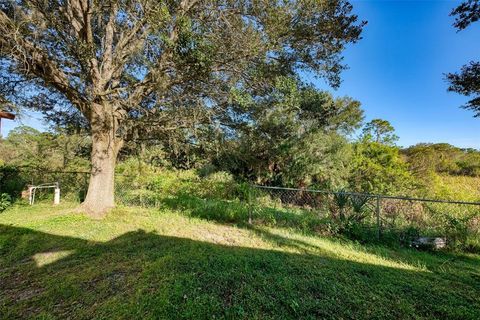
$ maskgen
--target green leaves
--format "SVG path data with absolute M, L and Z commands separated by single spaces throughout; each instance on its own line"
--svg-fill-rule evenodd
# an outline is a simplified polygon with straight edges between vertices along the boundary
M 262 183 L 273 183 L 285 186 L 314 185 L 320 188 L 345 187 L 351 153 L 351 149 L 344 135 L 358 127 L 364 115 L 359 103 L 349 98 L 334 99 L 330 93 L 318 90 L 311 86 L 303 84 L 296 78 L 280 76 L 273 79 L 273 86 L 260 91 L 251 91 L 245 88 L 232 90 L 230 96 L 233 113 L 223 123 L 232 123 L 235 130 L 230 142 L 222 146 L 224 151 L 214 159 L 222 168 Z
M 0 213 L 2 212 L 11 205 L 12 199 L 10 195 L 6 193 L 0 193 Z
M 468 103 L 462 107 L 474 111 L 474 117 L 480 117 L 480 61 L 470 61 L 470 63 L 463 66 L 459 73 L 451 73 L 447 74 L 446 78 L 450 85 L 448 89 L 450 91 L 456 92 L 472 98 Z M 473 23 L 478 22 L 480 18 L 480 0 L 467 0 L 469 1 L 464 1 L 451 12 L 451 15 L 455 17 L 454 27 L 459 31 L 460 31 L 468 27 Z
M 352 170 L 352 175 L 350 179 L 350 185 L 353 190 L 372 193 L 389 194 L 401 194 L 415 189 L 416 183 L 412 175 L 408 170 L 407 163 L 400 158 L 399 148 L 374 142 L 365 141 L 361 141 L 354 144 L 354 154 Z
M 394 134 L 394 129 L 390 122 L 386 120 L 380 119 L 373 119 L 364 126 L 363 132 L 363 136 L 362 138 L 366 141 L 373 141 L 377 143 L 388 145 L 394 145 L 397 140 L 398 142 L 398 136 Z

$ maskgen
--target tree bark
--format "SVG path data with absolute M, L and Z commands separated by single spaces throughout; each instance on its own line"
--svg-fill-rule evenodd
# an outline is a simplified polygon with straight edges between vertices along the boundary
M 103 218 L 107 212 L 115 206 L 114 191 L 114 179 L 116 160 L 119 151 L 124 141 L 116 137 L 116 121 L 111 112 L 110 108 L 103 106 L 99 107 L 93 108 L 91 126 L 92 144 L 91 161 L 92 165 L 90 179 L 87 194 L 85 200 L 82 204 L 82 209 L 93 218 Z

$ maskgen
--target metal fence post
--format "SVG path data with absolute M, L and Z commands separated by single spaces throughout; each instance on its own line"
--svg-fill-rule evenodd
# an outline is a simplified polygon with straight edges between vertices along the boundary
M 252 222 L 252 199 L 251 201 L 252 196 L 251 195 L 253 188 L 252 186 L 248 186 L 247 197 L 248 216 L 248 222 L 251 226 Z
M 380 218 L 381 211 L 380 206 L 380 196 L 377 195 L 376 200 L 376 215 L 377 233 L 377 240 L 380 240 L 381 231 Z
M 57 182 L 55 183 L 54 196 L 54 205 L 56 205 L 60 204 L 60 187 L 59 182 Z

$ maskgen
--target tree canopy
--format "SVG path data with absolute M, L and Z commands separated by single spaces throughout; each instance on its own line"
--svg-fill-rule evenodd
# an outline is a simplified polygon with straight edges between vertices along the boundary
M 363 119 L 363 111 L 360 107 L 360 103 L 348 97 L 334 98 L 328 93 L 303 84 L 292 78 L 281 77 L 277 79 L 274 86 L 262 95 L 253 96 L 244 92 L 237 92 L 236 97 L 232 102 L 232 111 L 228 120 L 232 122 L 231 128 L 235 129 L 220 137 L 223 145 L 219 153 L 213 156 L 213 162 L 219 167 L 260 183 L 296 186 L 303 186 L 313 184 L 332 187 L 332 181 L 336 181 L 335 185 L 341 184 L 342 176 L 348 175 L 349 147 L 345 136 L 359 128 Z M 247 115 L 239 118 L 233 110 L 240 110 L 240 114 Z
M 458 73 L 451 73 L 447 75 L 447 80 L 450 84 L 448 90 L 459 93 L 468 97 L 472 97 L 472 99 L 465 104 L 464 108 L 472 110 L 476 118 L 480 116 L 480 61 L 470 61 L 468 64 L 464 65 Z M 469 0 L 462 3 L 451 12 L 451 16 L 455 16 L 454 28 L 455 26 L 459 32 L 480 19 L 480 0 Z
M 86 127 L 92 135 L 92 174 L 84 209 L 97 216 L 113 205 L 113 174 L 117 154 L 127 140 L 141 133 L 144 137 L 151 131 L 160 131 L 187 125 L 180 115 L 194 113 L 202 117 L 194 123 L 211 123 L 221 128 L 222 117 L 226 114 L 233 89 L 253 92 L 267 88 L 277 76 L 294 75 L 304 69 L 328 80 L 333 87 L 340 84 L 340 73 L 344 68 L 341 53 L 347 44 L 356 42 L 360 37 L 363 25 L 352 12 L 352 4 L 343 0 L 313 1 L 255 1 L 193 0 L 171 1 L 136 0 L 11 0 L 0 3 L 0 96 L 16 105 L 36 108 L 58 123 Z
M 394 134 L 394 129 L 390 122 L 386 120 L 382 119 L 373 119 L 367 123 L 364 127 L 362 131 L 362 138 L 366 140 L 371 140 L 377 143 L 383 144 L 392 145 L 399 139 L 397 135 Z

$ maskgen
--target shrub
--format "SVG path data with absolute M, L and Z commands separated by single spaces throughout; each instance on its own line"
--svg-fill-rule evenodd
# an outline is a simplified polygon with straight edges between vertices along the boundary
M 197 170 L 198 174 L 201 178 L 204 178 L 218 171 L 218 168 L 214 165 L 209 163 L 203 166 Z
M 350 203 L 352 207 L 352 211 L 348 218 L 351 221 L 357 222 L 358 223 L 365 219 L 367 214 L 366 209 L 366 205 L 370 199 L 370 197 L 362 195 L 355 195 L 350 198 Z
M 20 196 L 21 192 L 24 187 L 26 183 L 25 179 L 22 176 L 20 171 L 18 167 L 14 166 L 6 165 L 0 165 L 0 193 L 9 195 L 12 201 Z
M 469 228 L 471 220 L 476 216 L 471 216 L 457 217 L 453 215 L 448 214 L 444 214 L 443 217 L 445 232 L 447 239 L 448 246 L 453 249 L 464 250 L 468 246 L 469 240 L 473 235 L 474 231 Z
M 339 219 L 341 221 L 345 221 L 346 217 L 346 212 L 349 201 L 349 195 L 345 193 L 342 191 L 339 192 L 334 194 L 334 201 L 336 205 L 338 210 L 333 211 L 334 217 Z M 338 212 L 338 215 L 335 213 Z
M 9 194 L 5 193 L 1 193 L 0 196 L 0 212 L 3 212 L 7 207 L 11 205 L 12 199 Z
M 237 198 L 241 193 L 238 187 L 238 185 L 235 181 L 233 176 L 229 173 L 220 171 L 221 172 L 216 172 L 209 175 L 204 179 L 199 182 L 201 185 L 199 189 L 200 193 L 199 195 L 203 197 L 219 199 L 224 199 L 231 200 Z

